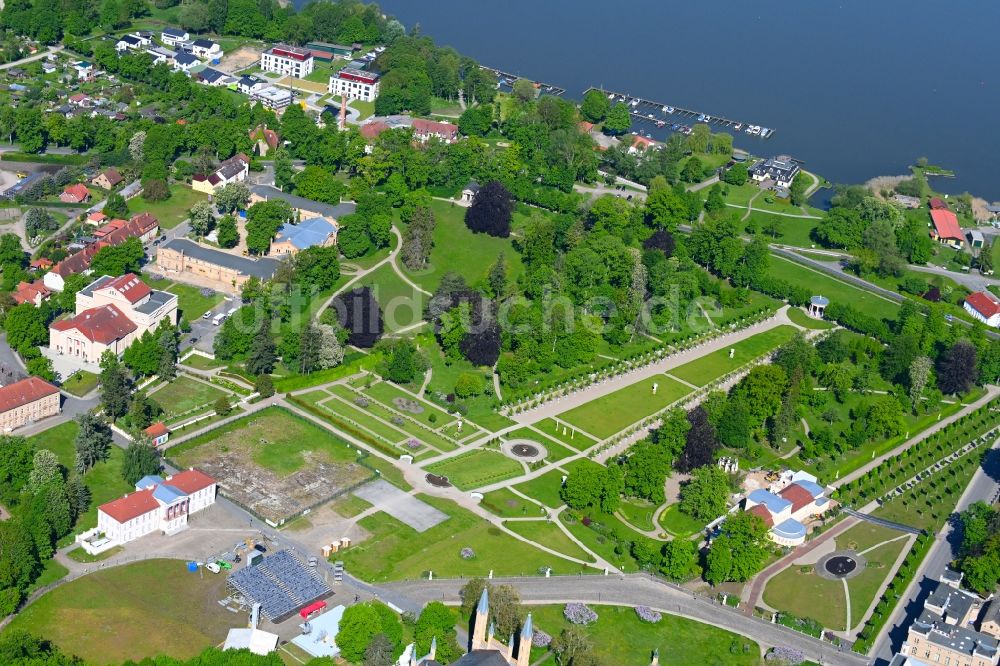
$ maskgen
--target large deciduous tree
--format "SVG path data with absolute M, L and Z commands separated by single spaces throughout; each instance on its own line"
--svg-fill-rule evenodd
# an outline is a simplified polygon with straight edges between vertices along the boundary
M 74 440 L 74 444 L 76 459 L 75 465 L 77 472 L 84 473 L 97 463 L 106 460 L 109 456 L 112 443 L 112 436 L 111 431 L 107 424 L 96 415 L 88 413 L 84 413 L 77 416 L 78 432 Z
M 372 348 L 381 337 L 384 330 L 384 326 L 381 307 L 376 299 L 373 291 L 368 287 L 361 287 L 339 295 L 334 299 L 330 306 L 336 313 L 339 324 L 348 334 L 347 342 L 352 345 L 364 348 Z
M 970 391 L 978 377 L 978 354 L 974 345 L 966 339 L 959 339 L 941 356 L 938 366 L 938 385 L 942 392 L 946 394 L 964 393 Z
M 475 233 L 485 233 L 491 236 L 505 238 L 510 235 L 510 227 L 514 204 L 512 196 L 503 184 L 498 181 L 490 181 L 481 187 L 475 196 L 470 207 L 466 212 L 465 219 L 466 226 Z

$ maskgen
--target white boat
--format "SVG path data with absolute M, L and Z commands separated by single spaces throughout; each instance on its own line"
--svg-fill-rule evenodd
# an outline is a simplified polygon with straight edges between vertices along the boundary
M 742 128 L 742 123 L 736 123 L 733 127 L 734 131 L 740 131 Z
M 631 101 L 631 105 L 634 107 L 638 106 L 639 102 L 639 100 L 638 99 L 634 99 Z
M 746 133 L 748 134 L 752 134 L 753 127 L 752 125 L 748 125 L 745 130 Z
M 666 112 L 669 114 L 673 114 L 675 111 L 674 107 L 668 106 L 664 108 L 666 108 Z
M 712 118 L 711 116 L 707 115 L 704 118 L 704 122 L 709 123 L 707 122 L 711 122 Z
M 651 113 L 646 116 L 650 119 L 655 119 L 655 118 L 654 114 Z
M 703 114 L 699 114 L 696 121 L 701 122 L 705 120 L 705 115 Z
M 770 129 L 765 127 L 761 129 L 761 134 L 760 132 L 761 137 L 765 138 L 769 135 L 771 131 Z
M 669 107 L 667 106 L 663 106 L 661 110 L 664 113 L 669 113 Z
M 760 126 L 753 126 L 751 133 L 753 135 L 759 135 L 761 130 Z
M 615 94 L 609 94 L 608 97 L 608 99 L 612 101 L 616 99 L 616 98 Z

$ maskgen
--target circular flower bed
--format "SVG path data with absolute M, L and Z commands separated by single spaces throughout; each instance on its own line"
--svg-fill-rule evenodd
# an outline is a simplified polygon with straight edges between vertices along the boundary
M 474 550 L 468 547 L 463 547 L 460 552 L 460 557 L 465 560 L 470 560 L 474 558 L 475 554 Z
M 642 621 L 649 623 L 658 623 L 662 618 L 662 614 L 646 606 L 637 606 L 635 609 L 638 616 Z
M 597 613 L 584 604 L 580 603 L 568 603 L 564 609 L 564 615 L 567 620 L 573 624 L 580 625 L 588 625 L 597 621 L 598 617 Z

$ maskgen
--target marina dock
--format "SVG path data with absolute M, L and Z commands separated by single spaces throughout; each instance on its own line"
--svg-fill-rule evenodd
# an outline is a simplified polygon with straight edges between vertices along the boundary
M 497 84 L 511 89 L 517 80 L 524 79 L 530 81 L 536 88 L 540 94 L 544 94 L 556 96 L 561 96 L 567 92 L 565 88 L 543 82 L 534 81 L 531 79 L 490 67 L 484 65 L 480 65 L 480 69 L 490 72 L 496 76 L 498 80 Z
M 612 103 L 622 102 L 627 105 L 633 118 L 654 124 L 658 127 L 690 134 L 690 128 L 683 121 L 692 121 L 698 123 L 703 123 L 744 133 L 749 136 L 767 139 L 775 134 L 775 129 L 693 110 L 605 89 L 598 87 L 591 87 L 585 93 L 596 90 L 607 96 Z

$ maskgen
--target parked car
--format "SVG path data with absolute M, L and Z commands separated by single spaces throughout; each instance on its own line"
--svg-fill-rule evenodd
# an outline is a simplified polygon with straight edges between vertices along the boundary
M 223 570 L 232 570 L 232 564 L 224 560 L 220 559 L 215 562 L 216 566 Z
M 308 559 L 308 562 L 309 566 L 314 568 L 317 567 L 318 562 L 318 558 L 314 556 Z
M 254 549 L 262 553 L 266 553 L 267 552 L 267 548 L 263 545 L 259 543 L 258 543 L 254 545 Z
M 212 316 L 211 310 L 203 314 L 202 319 L 210 319 Z
M 206 569 L 215 574 L 220 573 L 221 569 L 217 563 L 212 562 L 206 564 L 205 567 Z

